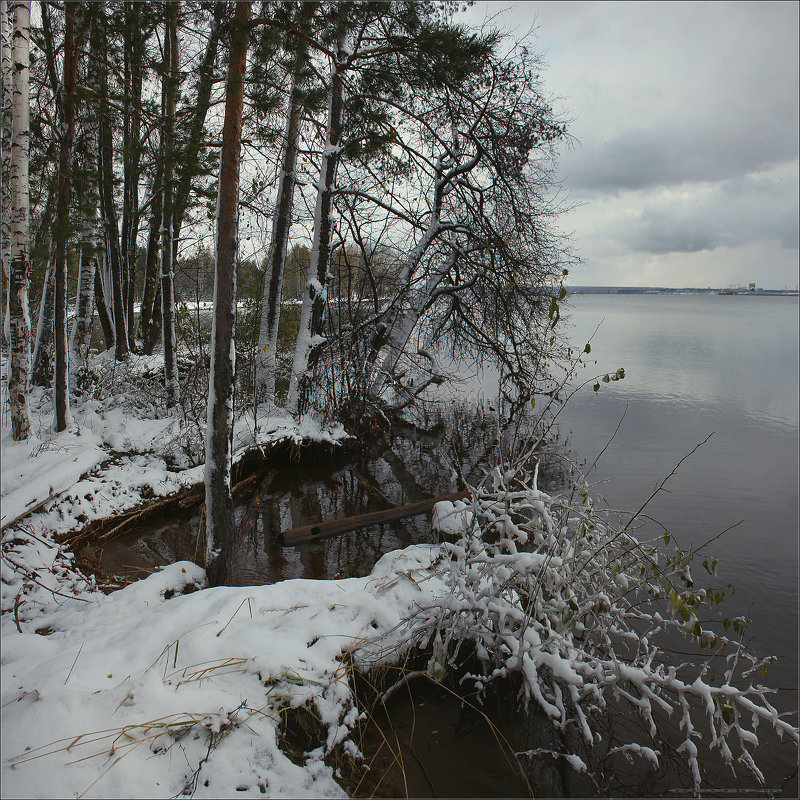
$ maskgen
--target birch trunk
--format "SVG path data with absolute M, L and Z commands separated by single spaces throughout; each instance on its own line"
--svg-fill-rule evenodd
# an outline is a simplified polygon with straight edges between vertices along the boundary
M 11 196 L 10 191 L 11 151 L 12 83 L 13 82 L 11 56 L 11 27 L 6 0 L 0 0 L 0 68 L 2 92 L 0 96 L 0 114 L 2 118 L 0 122 L 0 258 L 2 262 L 2 273 L 6 289 L 2 301 L 3 316 L 2 321 L 3 345 L 10 343 L 10 319 L 9 315 L 10 287 Z
M 13 437 L 15 441 L 27 439 L 31 431 L 31 419 L 28 398 L 31 364 L 30 342 L 31 336 L 28 303 L 29 267 L 29 68 L 30 4 L 28 0 L 9 3 L 9 10 L 13 15 L 13 43 L 12 52 L 13 74 L 11 157 L 11 234 L 10 257 L 10 298 L 9 307 L 11 359 L 9 381 L 9 398 Z
M 173 185 L 174 161 L 174 135 L 175 113 L 178 85 L 179 58 L 177 28 L 177 15 L 178 7 L 176 3 L 167 3 L 165 61 L 169 66 L 165 104 L 164 139 L 164 190 L 161 235 L 161 286 L 162 308 L 162 336 L 166 391 L 168 407 L 174 406 L 179 401 L 179 392 L 176 361 L 176 341 L 174 304 L 172 222 L 174 189 Z
M 83 241 L 80 246 L 76 309 L 70 337 L 71 364 L 75 367 L 80 363 L 86 361 L 91 339 L 94 305 L 94 285 L 97 260 L 96 251 L 92 242 Z
M 69 354 L 67 338 L 67 244 L 70 228 L 71 163 L 75 128 L 75 90 L 77 74 L 77 51 L 75 36 L 76 3 L 66 3 L 65 8 L 65 24 L 63 70 L 63 122 L 59 161 L 59 186 L 57 206 L 57 224 L 54 238 L 56 252 L 55 267 L 55 428 L 57 432 L 65 430 L 72 421 L 69 405 Z
M 340 29 L 338 40 L 337 62 L 332 65 L 328 98 L 328 116 L 326 141 L 320 166 L 314 222 L 314 234 L 308 280 L 304 296 L 286 405 L 287 411 L 294 415 L 302 415 L 309 407 L 311 391 L 311 379 L 313 368 L 324 340 L 322 336 L 331 250 L 332 220 L 331 215 L 336 173 L 339 160 L 339 143 L 342 127 L 343 101 L 343 76 L 341 68 L 346 60 L 345 45 L 345 31 Z
M 250 2 L 239 2 L 236 7 L 231 40 L 220 168 L 217 213 L 215 284 L 209 395 L 207 417 L 205 479 L 206 493 L 206 567 L 209 584 L 214 587 L 229 582 L 235 530 L 231 486 L 231 461 L 230 438 L 233 422 L 233 381 L 235 365 L 236 271 L 238 241 L 238 192 L 244 81 L 250 12 Z
M 307 59 L 306 49 L 299 44 L 293 72 L 286 127 L 283 163 L 278 182 L 278 194 L 275 205 L 269 250 L 269 268 L 264 290 L 258 347 L 256 354 L 256 389 L 258 401 L 267 401 L 273 405 L 275 401 L 275 372 L 278 331 L 280 320 L 282 289 L 293 203 L 296 174 L 295 175 L 302 107 L 300 89 L 301 75 Z

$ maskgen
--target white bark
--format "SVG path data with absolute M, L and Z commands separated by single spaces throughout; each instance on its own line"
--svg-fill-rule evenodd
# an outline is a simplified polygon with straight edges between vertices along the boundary
M 457 255 L 455 249 L 442 263 L 439 267 L 433 269 L 426 279 L 424 286 L 413 291 L 409 300 L 408 305 L 392 328 L 387 343 L 387 350 L 379 372 L 372 385 L 372 393 L 375 397 L 383 388 L 387 379 L 394 371 L 418 322 L 426 308 L 434 292 L 455 262 Z
M 13 77 L 11 159 L 11 249 L 9 314 L 10 318 L 11 364 L 9 380 L 9 396 L 13 436 L 16 441 L 27 439 L 30 435 L 31 421 L 28 399 L 31 365 L 30 341 L 31 337 L 28 303 L 29 239 L 29 51 L 30 2 L 26 1 L 8 3 L 13 15 L 13 45 L 12 49 Z
M 70 360 L 71 366 L 76 367 L 86 359 L 90 342 L 94 309 L 94 287 L 96 264 L 96 250 L 93 242 L 90 247 L 84 242 L 80 250 L 77 298 L 75 316 L 70 336 L 70 346 L 73 356 Z

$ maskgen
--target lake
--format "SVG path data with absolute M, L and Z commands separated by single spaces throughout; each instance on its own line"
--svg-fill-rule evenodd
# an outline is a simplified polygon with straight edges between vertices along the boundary
M 569 297 L 570 333 L 574 345 L 581 349 L 593 334 L 586 378 L 625 367 L 625 380 L 604 384 L 596 395 L 590 384 L 573 398 L 559 417 L 562 432 L 569 435 L 569 447 L 590 465 L 625 416 L 611 446 L 604 453 L 589 478 L 611 507 L 635 511 L 682 458 L 711 433 L 710 439 L 685 461 L 646 511 L 668 529 L 681 547 L 697 546 L 735 523 L 742 522 L 708 547 L 719 559 L 718 575 L 722 583 L 732 582 L 737 592 L 721 606 L 723 616 L 745 615 L 752 620 L 747 632 L 756 653 L 778 656 L 763 682 L 780 689 L 777 702 L 780 711 L 794 711 L 793 724 L 798 721 L 798 297 L 696 295 L 574 295 Z M 797 766 L 796 751 L 790 748 L 781 755 L 768 751 L 767 786 L 776 787 Z M 797 796 L 796 776 L 792 785 L 787 796 Z M 705 573 L 696 563 L 695 578 Z

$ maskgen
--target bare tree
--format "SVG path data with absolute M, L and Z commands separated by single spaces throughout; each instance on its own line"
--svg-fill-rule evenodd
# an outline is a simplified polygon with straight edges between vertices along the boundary
M 238 244 L 238 196 L 245 67 L 249 35 L 250 2 L 238 2 L 236 8 L 230 46 L 219 180 L 216 227 L 216 258 L 211 360 L 207 423 L 205 480 L 206 490 L 206 568 L 210 585 L 220 585 L 229 581 L 234 537 L 234 517 L 231 490 L 231 461 L 230 438 L 233 422 L 233 381 L 235 365 L 236 267 Z

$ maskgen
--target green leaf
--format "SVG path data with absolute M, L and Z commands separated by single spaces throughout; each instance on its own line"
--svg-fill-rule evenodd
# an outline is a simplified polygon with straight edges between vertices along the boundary
M 535 397 L 532 397 L 530 403 L 532 408 L 535 408 L 536 404 L 536 402 Z
M 732 724 L 734 720 L 734 710 L 732 706 L 728 704 L 723 704 L 722 709 L 722 717 L 726 724 Z
M 599 382 L 594 384 L 593 389 L 595 393 L 599 392 L 600 386 Z
M 664 543 L 668 545 L 671 537 L 669 532 L 665 530 L 663 537 Z
M 680 614 L 682 618 L 685 622 L 688 622 L 690 618 L 690 614 L 689 609 L 684 605 L 680 605 Z
M 551 323 L 554 328 L 560 318 L 560 311 L 557 299 L 553 297 L 550 304 L 548 315 L 552 322 Z
M 585 344 L 584 353 L 589 354 L 591 351 L 591 347 L 590 343 Z

